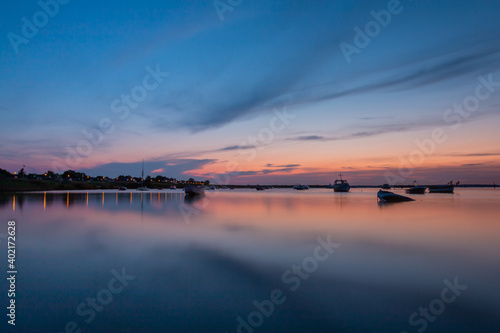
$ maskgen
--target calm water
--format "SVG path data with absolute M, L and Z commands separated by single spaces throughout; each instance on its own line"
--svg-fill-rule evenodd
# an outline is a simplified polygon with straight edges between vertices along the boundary
M 243 190 L 211 192 L 202 200 L 186 202 L 182 191 L 122 192 L 108 191 L 20 194 L 0 197 L 0 233 L 6 233 L 8 219 L 17 221 L 16 236 L 18 277 L 16 289 L 16 332 L 64 332 L 66 324 L 75 325 L 84 332 L 416 332 L 500 332 L 500 291 L 500 190 L 459 190 L 454 194 L 428 194 L 415 197 L 418 201 L 389 205 L 377 205 L 375 190 L 356 189 L 346 194 L 336 194 L 326 189 L 295 191 L 291 189 L 274 189 L 266 191 Z M 0 238 L 2 251 L 0 269 L 7 272 L 6 238 Z M 7 305 L 7 285 L 2 281 L 0 300 L 4 310 Z M 453 293 L 444 280 L 461 285 Z M 318 237 L 325 243 L 330 239 L 336 247 L 321 246 Z M 3 313 L 2 331 L 10 330 Z M 128 276 L 121 282 L 115 276 L 123 273 Z M 277 304 L 269 305 L 272 291 Z M 254 300 L 264 308 L 258 313 Z M 98 297 L 94 308 L 88 301 Z M 430 307 L 428 314 L 417 313 Z M 408 319 L 415 312 L 412 323 Z

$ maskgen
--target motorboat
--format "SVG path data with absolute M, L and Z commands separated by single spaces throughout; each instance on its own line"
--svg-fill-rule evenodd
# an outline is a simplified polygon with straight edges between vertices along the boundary
M 387 191 L 379 190 L 377 194 L 378 199 L 383 202 L 386 203 L 400 202 L 415 201 L 414 199 Z
M 342 175 L 340 173 L 340 179 L 336 180 L 334 183 L 334 188 L 333 186 L 334 192 L 349 192 L 351 187 L 347 181 L 347 180 L 342 179 Z
M 454 193 L 454 187 L 460 183 L 458 182 L 455 184 L 452 183 L 454 182 L 451 182 L 445 185 L 432 185 L 428 187 L 429 189 L 429 193 Z
M 186 185 L 184 189 L 186 197 L 187 196 L 201 196 L 205 194 L 205 188 L 204 186 L 196 185 Z
M 122 187 L 118 187 L 118 191 L 126 191 L 127 189 L 127 187 L 120 186 Z
M 170 190 L 176 190 L 177 189 L 175 185 L 171 186 L 170 185 Z
M 293 189 L 298 190 L 308 190 L 309 188 L 309 186 L 305 185 L 295 184 L 297 185 L 294 185 Z
M 384 183 L 381 187 L 381 189 L 391 189 L 390 185 L 388 183 Z
M 413 187 L 406 189 L 406 193 L 411 194 L 425 194 L 425 192 L 427 189 L 427 187 L 425 186 L 419 186 L 417 182 L 418 181 L 414 181 L 413 183 Z

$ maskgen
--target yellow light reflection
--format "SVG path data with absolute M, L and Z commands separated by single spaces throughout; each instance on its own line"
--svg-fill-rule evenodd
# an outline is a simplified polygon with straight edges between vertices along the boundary
M 132 204 L 132 191 L 130 194 L 130 204 Z
M 89 194 L 87 191 L 86 202 L 87 207 L 88 206 L 89 200 Z
M 44 200 L 43 205 L 45 211 L 46 208 L 46 192 L 44 192 Z
M 13 211 L 15 211 L 15 201 L 16 197 L 14 194 L 13 199 Z
M 104 192 L 102 192 L 102 204 L 104 207 Z
M 67 192 L 67 207 L 69 207 L 69 192 Z

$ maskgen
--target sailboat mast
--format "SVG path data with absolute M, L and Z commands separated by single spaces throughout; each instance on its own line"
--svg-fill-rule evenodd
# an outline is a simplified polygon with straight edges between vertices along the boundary
M 142 182 L 142 187 L 144 187 L 144 160 L 143 158 L 142 168 L 142 172 L 141 176 Z

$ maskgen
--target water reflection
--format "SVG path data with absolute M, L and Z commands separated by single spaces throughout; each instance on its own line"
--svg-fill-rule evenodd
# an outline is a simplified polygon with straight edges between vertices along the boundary
M 305 193 L 288 190 L 250 191 L 223 191 L 201 198 L 185 198 L 182 191 L 121 192 L 105 191 L 14 194 L 0 196 L 0 212 L 3 220 L 16 219 L 19 226 L 18 240 L 20 281 L 19 302 L 20 331 L 63 331 L 67 321 L 76 321 L 83 332 L 141 331 L 202 332 L 237 332 L 238 316 L 246 316 L 256 309 L 252 302 L 268 299 L 272 290 L 282 288 L 287 299 L 258 329 L 263 332 L 358 332 L 417 331 L 407 323 L 409 315 L 439 296 L 445 278 L 451 280 L 456 276 L 469 287 L 455 303 L 448 305 L 445 312 L 429 326 L 429 331 L 450 332 L 497 331 L 500 327 L 496 318 L 500 302 L 498 259 L 500 231 L 498 221 L 500 192 L 483 190 L 459 191 L 456 195 L 422 196 L 410 204 L 378 206 L 375 191 L 366 190 L 337 195 L 327 190 L 311 190 Z M 92 297 L 109 282 L 110 270 L 123 268 L 138 277 L 89 325 L 76 312 L 77 306 L 88 297 Z M 329 236 L 342 246 L 302 282 L 299 290 L 293 293 L 282 279 L 284 272 L 308 258 L 317 245 L 317 237 Z

